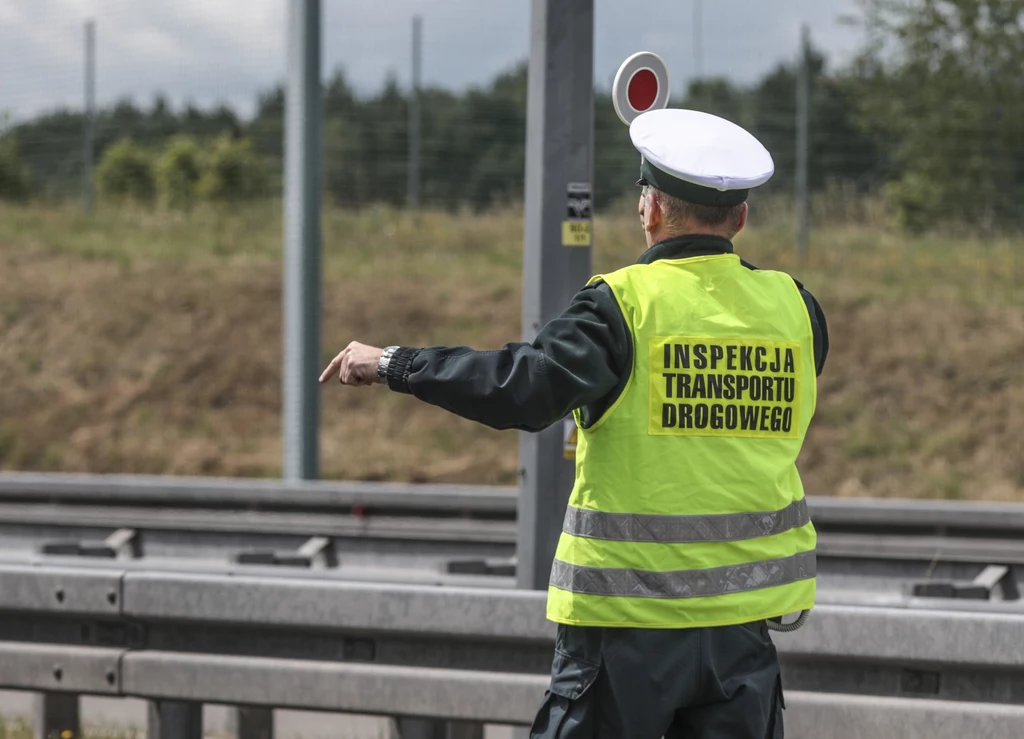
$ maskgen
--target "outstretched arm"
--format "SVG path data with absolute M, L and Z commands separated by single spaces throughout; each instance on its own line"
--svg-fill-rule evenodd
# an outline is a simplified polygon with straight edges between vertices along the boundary
M 564 313 L 544 327 L 533 342 L 514 342 L 494 351 L 476 351 L 469 347 L 399 347 L 389 362 L 385 382 L 392 390 L 409 394 L 458 415 L 494 428 L 538 431 L 560 420 L 574 409 L 600 400 L 612 391 L 631 364 L 631 338 L 616 301 L 607 286 L 599 284 L 580 290 Z M 336 373 L 343 384 L 366 385 L 378 382 L 377 366 L 382 350 L 353 342 L 335 358 L 320 377 L 325 383 Z

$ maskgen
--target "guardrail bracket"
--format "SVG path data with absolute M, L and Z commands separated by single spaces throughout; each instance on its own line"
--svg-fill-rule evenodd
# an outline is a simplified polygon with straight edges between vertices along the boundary
M 42 554 L 67 556 L 89 557 L 113 559 L 136 559 L 142 556 L 140 537 L 135 529 L 123 528 L 112 532 L 103 542 L 82 542 L 68 541 L 44 542 L 39 549 Z
M 295 551 L 251 550 L 238 553 L 234 559 L 237 564 L 260 565 L 303 568 L 316 570 L 334 568 L 338 566 L 338 560 L 333 542 L 329 537 L 317 536 L 309 539 Z
M 913 596 L 923 597 L 991 600 L 998 587 L 1002 600 L 1014 601 L 1020 598 L 1016 577 L 1012 567 L 1005 565 L 988 565 L 971 582 L 943 581 L 933 581 L 913 584 Z
M 448 574 L 461 574 L 515 577 L 516 572 L 516 558 L 493 558 L 489 559 L 471 558 L 465 559 L 451 559 L 446 561 L 445 569 Z

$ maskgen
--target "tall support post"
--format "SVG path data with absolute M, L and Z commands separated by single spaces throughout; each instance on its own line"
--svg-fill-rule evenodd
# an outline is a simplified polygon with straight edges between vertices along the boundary
M 421 138 L 421 103 L 420 99 L 422 56 L 422 17 L 414 16 L 412 27 L 412 55 L 411 86 L 409 106 L 409 138 L 407 194 L 408 198 L 408 208 L 412 211 L 418 210 L 420 199 L 420 160 Z
M 283 323 L 284 332 L 283 413 L 283 477 L 288 480 L 315 479 L 318 475 L 319 390 L 317 381 L 319 356 L 321 256 L 320 209 L 321 161 L 321 104 L 320 59 L 321 13 L 320 0 L 289 0 L 285 137 Z
M 83 207 L 88 214 L 94 210 L 94 176 L 93 172 L 94 158 L 95 83 L 95 22 L 90 20 L 85 23 L 85 58 L 84 103 L 83 160 Z
M 809 27 L 804 24 L 801 33 L 801 46 L 796 95 L 796 187 L 795 198 L 797 225 L 798 256 L 801 267 L 806 265 L 808 257 L 809 225 L 809 159 L 810 35 Z
M 531 342 L 544 324 L 559 315 L 591 276 L 591 219 L 590 205 L 593 164 L 593 0 L 532 0 L 527 122 L 523 280 L 523 339 Z M 574 479 L 574 462 L 564 456 L 566 426 L 559 423 L 539 433 L 520 433 L 520 453 L 517 556 L 517 580 L 520 588 L 546 590 L 562 520 Z
M 78 694 L 64 693 L 43 693 L 33 697 L 33 733 L 34 739 L 61 739 L 68 736 L 77 739 L 81 736 L 80 722 L 79 699 Z

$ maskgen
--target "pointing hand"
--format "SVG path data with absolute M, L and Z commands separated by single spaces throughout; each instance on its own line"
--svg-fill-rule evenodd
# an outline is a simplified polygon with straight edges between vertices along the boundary
M 368 386 L 378 383 L 377 367 L 383 350 L 356 342 L 352 342 L 331 361 L 319 378 L 320 383 L 326 383 L 337 373 L 341 384 L 353 386 Z

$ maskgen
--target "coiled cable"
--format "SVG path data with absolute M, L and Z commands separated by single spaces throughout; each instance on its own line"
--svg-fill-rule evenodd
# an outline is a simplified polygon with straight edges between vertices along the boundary
M 796 621 L 789 624 L 785 624 L 780 620 L 767 619 L 766 623 L 769 630 L 783 633 L 787 633 L 795 631 L 805 624 L 810 612 L 804 609 L 800 614 Z

